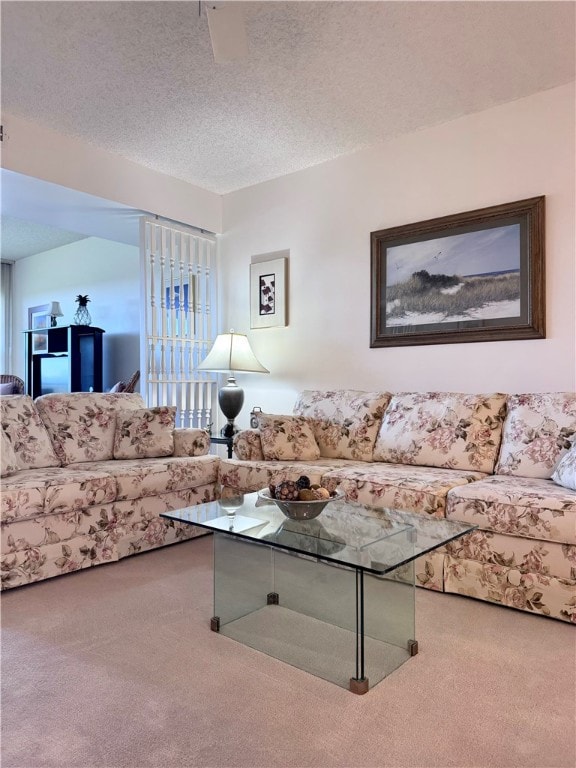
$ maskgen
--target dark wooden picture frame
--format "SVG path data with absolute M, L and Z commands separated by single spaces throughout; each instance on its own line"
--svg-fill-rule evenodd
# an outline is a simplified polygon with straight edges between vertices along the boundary
M 371 347 L 400 346 L 545 338 L 545 196 L 523 200 L 377 231 L 371 233 Z

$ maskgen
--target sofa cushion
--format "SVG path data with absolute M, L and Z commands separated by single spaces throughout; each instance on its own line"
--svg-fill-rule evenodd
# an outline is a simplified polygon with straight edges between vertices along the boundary
M 1 433 L 0 456 L 0 477 L 6 477 L 14 474 L 20 469 L 19 464 L 11 443 L 7 435 L 3 429 L 0 429 Z
M 169 456 L 174 452 L 174 434 L 176 406 L 160 406 L 159 407 L 122 411 L 116 412 L 116 424 L 113 451 L 114 459 L 126 459 L 147 458 Z
M 113 458 L 113 449 L 117 411 L 144 408 L 144 401 L 139 393 L 73 393 L 71 394 L 47 394 L 36 399 L 38 410 L 47 429 L 57 455 L 65 465 L 88 461 L 99 461 Z
M 3 479 L 0 488 L 0 519 L 2 523 L 21 518 L 27 518 L 42 515 L 44 511 L 44 503 L 46 492 L 45 483 L 34 475 L 43 470 L 22 470 L 17 475 Z
M 321 458 L 309 463 L 293 461 L 272 461 L 260 460 L 248 461 L 233 459 L 221 459 L 219 473 L 220 484 L 225 487 L 236 488 L 244 492 L 260 490 L 267 487 L 271 482 L 278 483 L 285 480 L 297 481 L 300 476 L 305 475 L 310 479 L 311 483 L 320 483 L 326 474 L 339 466 L 358 466 L 353 461 L 337 459 L 325 459 Z
M 389 392 L 369 392 L 354 390 L 304 390 L 299 396 L 294 408 L 294 414 L 305 417 L 311 424 L 322 457 L 349 459 L 360 461 L 372 461 L 374 446 L 383 415 L 391 396 Z
M 193 458 L 187 457 L 168 457 L 118 461 L 112 460 L 101 462 L 88 462 L 75 465 L 75 470 L 102 472 L 114 480 L 117 500 L 137 499 L 157 495 L 163 492 L 178 491 L 216 483 L 220 458 L 212 454 Z
M 576 545 L 576 493 L 558 486 L 551 479 L 492 476 L 471 485 L 453 489 L 448 494 L 447 515 L 450 519 L 473 523 L 483 529 L 514 536 L 554 541 L 564 544 Z
M 15 388 L 14 382 L 5 382 L 0 384 L 0 396 L 7 395 L 13 395 Z
M 6 522 L 0 527 L 1 545 L 1 550 L 3 554 L 11 553 L 24 550 L 31 547 L 41 547 L 47 544 L 70 541 L 79 536 L 88 535 L 98 532 L 108 536 L 118 533 L 118 515 L 114 515 L 115 504 L 102 505 L 98 504 L 85 509 L 49 514 L 41 514 L 26 518 L 18 518 Z
M 557 484 L 563 487 L 576 491 L 576 442 L 573 442 L 572 446 L 564 456 L 559 461 L 552 475 L 551 479 Z
M 437 392 L 401 393 L 393 396 L 384 416 L 374 451 L 374 460 L 402 464 L 472 470 L 488 473 L 493 471 L 500 443 L 506 396 L 500 393 L 486 394 L 472 394 Z
M 320 452 L 310 425 L 307 423 L 306 419 L 295 416 L 260 414 L 258 420 L 263 453 L 266 460 L 287 460 L 312 461 L 320 457 Z
M 3 480 L 0 493 L 1 522 L 33 517 L 43 514 L 75 512 L 97 504 L 114 501 L 116 497 L 116 484 L 113 478 L 103 472 L 93 470 L 89 471 L 72 470 L 67 468 L 43 468 L 21 471 L 16 475 Z
M 328 472 L 323 478 L 322 484 L 331 491 L 339 486 L 350 500 L 375 508 L 390 507 L 401 510 L 421 513 L 440 518 L 445 517 L 446 498 L 449 490 L 457 486 L 464 486 L 487 477 L 484 473 L 458 470 L 390 464 L 367 463 L 359 466 L 345 467 Z
M 29 395 L 12 395 L 0 399 L 0 411 L 1 425 L 9 438 L 21 469 L 29 469 L 60 466 L 60 461 L 51 442 L 48 432 L 35 403 Z

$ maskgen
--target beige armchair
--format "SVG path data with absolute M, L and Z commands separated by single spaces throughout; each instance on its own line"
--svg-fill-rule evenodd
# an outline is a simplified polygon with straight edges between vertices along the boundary
M 13 384 L 13 390 L 12 394 L 25 394 L 25 384 L 23 380 L 19 377 L 15 375 L 9 374 L 0 374 L 0 384 Z

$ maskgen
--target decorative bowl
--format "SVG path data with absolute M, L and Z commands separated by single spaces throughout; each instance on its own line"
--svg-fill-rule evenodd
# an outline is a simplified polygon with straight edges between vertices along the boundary
M 258 491 L 258 496 L 262 499 L 276 504 L 286 517 L 293 520 L 310 520 L 316 518 L 323 510 L 327 504 L 344 498 L 344 493 L 337 491 L 328 499 L 324 499 L 312 501 L 289 501 L 276 499 L 271 496 L 268 488 Z

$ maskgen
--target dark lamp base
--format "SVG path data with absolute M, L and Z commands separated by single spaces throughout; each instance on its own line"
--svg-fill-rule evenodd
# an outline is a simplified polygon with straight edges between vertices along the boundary
M 222 437 L 227 438 L 233 438 L 235 434 L 237 434 L 240 430 L 233 422 L 229 422 L 222 428 L 220 433 Z
M 228 423 L 221 429 L 221 436 L 227 438 L 231 438 L 240 430 L 234 425 L 234 420 L 239 414 L 242 408 L 244 400 L 244 394 L 243 389 L 237 386 L 234 376 L 230 374 L 226 385 L 219 390 L 218 397 L 220 408 Z

